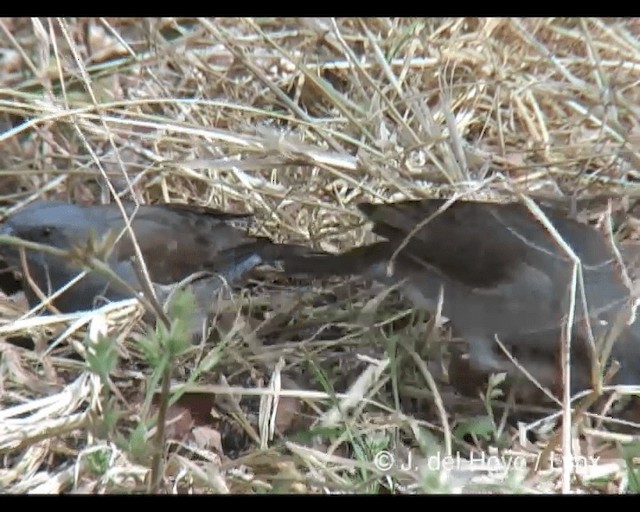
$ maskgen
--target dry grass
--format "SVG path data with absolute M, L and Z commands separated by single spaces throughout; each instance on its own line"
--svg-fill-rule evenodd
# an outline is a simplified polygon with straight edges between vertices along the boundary
M 256 213 L 259 233 L 336 252 L 371 239 L 354 206 L 357 202 L 459 194 L 477 198 L 503 197 L 514 192 L 560 195 L 609 193 L 636 197 L 640 150 L 640 21 L 632 19 L 2 19 L 0 65 L 0 193 L 7 212 L 37 195 L 94 203 L 114 192 L 146 202 L 183 202 Z M 188 391 L 168 414 L 184 414 L 168 431 L 160 482 L 151 481 L 153 432 L 143 424 L 159 384 L 154 359 L 141 348 L 150 336 L 144 329 L 138 304 L 119 304 L 92 314 L 23 319 L 25 308 L 7 298 L 0 301 L 0 454 L 0 489 L 9 492 L 143 492 L 149 489 L 178 493 L 505 492 L 626 492 L 638 489 L 634 472 L 627 468 L 620 444 L 636 437 L 609 431 L 611 424 L 583 417 L 555 449 L 556 457 L 573 447 L 574 462 L 600 457 L 574 473 L 567 463 L 543 468 L 541 454 L 554 434 L 534 423 L 535 443 L 501 418 L 496 389 L 485 398 L 460 398 L 438 375 L 438 357 L 423 358 L 426 349 L 439 352 L 441 337 L 391 294 L 356 283 L 290 283 L 267 271 L 254 285 L 217 319 L 217 341 L 183 350 L 171 362 L 173 397 Z M 415 467 L 379 471 L 386 453 Z M 97 356 L 116 358 L 108 376 L 95 374 Z M 529 403 L 528 411 L 557 420 L 561 405 L 546 410 Z M 35 351 L 6 341 L 23 335 L 35 340 Z M 441 471 L 445 453 L 452 455 L 451 471 Z M 100 344 L 100 332 L 108 337 L 110 349 Z M 461 440 L 465 426 L 473 432 Z

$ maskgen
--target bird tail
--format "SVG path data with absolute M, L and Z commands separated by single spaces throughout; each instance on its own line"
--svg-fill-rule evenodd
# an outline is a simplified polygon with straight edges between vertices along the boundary
M 308 247 L 294 244 L 281 244 L 275 243 L 266 238 L 254 240 L 250 242 L 229 248 L 219 252 L 210 266 L 218 272 L 222 269 L 229 269 L 221 273 L 233 275 L 237 278 L 257 266 L 266 264 L 283 268 L 286 274 L 290 264 L 294 269 L 301 268 L 300 273 L 306 273 L 304 263 L 307 258 L 315 258 L 332 256 L 328 253 L 314 250 Z
M 390 256 L 389 245 L 383 242 L 361 247 L 357 247 L 340 254 L 334 254 L 318 251 L 313 251 L 307 248 L 303 250 L 285 250 L 282 260 L 284 271 L 289 276 L 302 276 L 322 278 L 326 277 L 365 274 L 369 267 L 386 259 Z
M 291 277 L 322 278 L 334 276 L 343 276 L 365 274 L 371 266 L 386 260 L 392 255 L 392 248 L 385 241 L 362 247 L 357 247 L 340 254 L 333 254 L 323 251 L 315 250 L 308 247 L 294 244 L 278 244 L 266 239 L 262 239 L 221 251 L 216 257 L 215 268 L 235 268 L 235 273 L 241 265 L 243 273 L 258 265 L 267 264 L 280 267 L 285 274 Z

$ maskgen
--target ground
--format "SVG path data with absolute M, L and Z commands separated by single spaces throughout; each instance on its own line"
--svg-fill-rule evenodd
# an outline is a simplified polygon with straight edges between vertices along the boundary
M 255 233 L 336 253 L 374 239 L 355 206 L 359 202 L 462 195 L 477 199 L 502 199 L 519 192 L 557 197 L 610 194 L 615 208 L 637 195 L 640 131 L 640 24 L 637 19 L 488 18 L 124 19 L 5 19 L 0 19 L 0 199 L 5 216 L 35 195 L 93 204 L 117 194 L 147 203 L 181 202 L 256 214 Z M 396 294 L 357 279 L 316 281 L 285 279 L 276 269 L 260 269 L 234 302 L 222 306 L 210 337 L 197 346 L 185 343 L 179 320 L 189 311 L 184 305 L 172 312 L 173 330 L 142 322 L 142 306 L 129 302 L 95 314 L 22 318 L 28 308 L 7 282 L 0 300 L 0 488 L 9 493 L 137 493 L 383 493 L 636 492 L 634 430 L 573 410 L 573 430 L 558 420 L 568 404 L 521 403 L 519 412 L 503 417 L 505 394 L 498 375 L 480 397 L 473 386 L 466 397 L 467 371 L 446 366 L 454 342 L 423 313 L 412 311 Z M 638 223 L 630 216 L 619 236 L 634 239 Z M 155 428 L 155 412 L 169 421 L 160 436 Z

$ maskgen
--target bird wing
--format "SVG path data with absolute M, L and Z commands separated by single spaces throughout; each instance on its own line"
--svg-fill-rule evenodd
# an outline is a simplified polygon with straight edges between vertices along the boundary
M 408 278 L 410 290 L 415 299 L 425 298 L 425 303 L 433 300 L 440 284 L 444 284 L 449 296 L 446 307 L 454 318 L 467 327 L 490 331 L 522 331 L 558 325 L 568 313 L 573 269 L 573 262 L 545 227 L 520 203 L 497 204 L 466 201 L 454 203 L 447 209 L 439 213 L 447 200 L 435 199 L 382 205 L 362 204 L 360 208 L 374 224 L 373 231 L 386 238 L 396 251 L 404 243 L 395 266 L 397 279 Z M 610 311 L 628 298 L 628 291 L 622 282 L 611 248 L 602 235 L 593 228 L 546 208 L 544 212 L 559 234 L 583 261 L 583 274 L 588 308 L 592 315 Z M 582 301 L 576 302 L 576 318 L 583 317 Z
M 228 266 L 231 259 L 229 251 L 242 246 L 246 249 L 256 242 L 256 238 L 249 236 L 246 231 L 232 225 L 232 221 L 249 218 L 249 214 L 235 214 L 207 208 L 184 205 L 163 205 L 142 205 L 134 212 L 133 207 L 127 206 L 128 213 L 133 214 L 132 227 L 152 280 L 160 284 L 166 284 L 178 281 L 195 272 L 203 270 L 215 271 L 222 266 Z M 117 235 L 125 226 L 120 211 L 111 207 L 99 207 L 104 211 L 92 210 L 93 214 L 103 219 L 108 225 L 110 230 Z M 117 245 L 113 255 L 115 264 L 129 260 L 136 255 L 132 238 L 125 232 Z M 225 255 L 221 262 L 221 254 Z
M 406 243 L 402 252 L 417 264 L 423 263 L 440 271 L 452 279 L 472 288 L 490 288 L 512 279 L 525 258 L 526 246 L 503 225 L 486 203 L 456 202 L 440 213 L 439 212 L 447 200 L 433 199 L 434 200 L 412 201 L 383 205 L 364 203 L 359 205 L 360 210 L 374 223 L 373 232 L 389 240 L 396 247 Z

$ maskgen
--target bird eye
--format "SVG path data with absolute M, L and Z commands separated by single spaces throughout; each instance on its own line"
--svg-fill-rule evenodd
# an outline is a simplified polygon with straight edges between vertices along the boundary
M 47 238 L 51 235 L 52 231 L 53 230 L 49 227 L 42 227 L 41 230 L 41 235 L 43 238 Z

